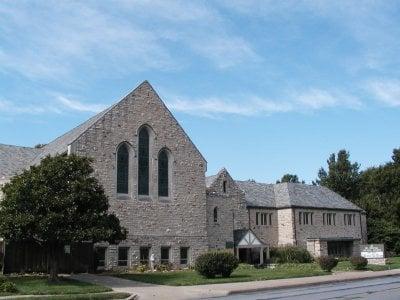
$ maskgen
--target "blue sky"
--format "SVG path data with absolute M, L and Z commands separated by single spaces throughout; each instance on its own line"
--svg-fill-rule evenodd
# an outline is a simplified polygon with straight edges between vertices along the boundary
M 224 165 L 236 179 L 253 179 L 264 182 L 273 182 L 286 173 L 294 173 L 308 182 L 315 179 L 318 169 L 325 164 L 329 154 L 343 148 L 350 151 L 352 159 L 361 163 L 362 168 L 380 164 L 390 159 L 392 149 L 400 145 L 400 1 L 258 1 L 254 0 L 188 1 L 12 1 L 2 0 L 0 4 L 0 143 L 29 146 L 50 141 L 121 98 L 145 79 L 150 81 L 208 161 L 208 174 L 216 173 Z

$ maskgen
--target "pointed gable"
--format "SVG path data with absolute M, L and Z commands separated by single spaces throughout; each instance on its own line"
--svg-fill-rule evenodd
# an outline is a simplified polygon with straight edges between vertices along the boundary
M 135 100 L 142 98 L 145 94 L 152 93 L 154 97 L 163 107 L 167 113 L 174 121 L 177 124 L 181 131 L 196 150 L 205 163 L 206 160 L 187 134 L 158 95 L 150 83 L 147 80 L 143 82 L 121 100 L 83 123 L 47 144 L 42 150 L 39 155 L 34 158 L 32 164 L 38 164 L 46 155 L 54 155 L 64 153 L 68 151 L 68 146 L 73 144 L 78 138 L 93 127 L 97 125 L 105 118 L 112 113 L 114 109 L 123 103 L 133 99 L 132 104 L 135 105 Z M 152 114 L 149 109 L 149 114 Z
M 235 243 L 236 247 L 241 248 L 245 248 L 260 247 L 264 245 L 256 235 L 250 230 L 235 230 L 234 234 L 235 238 Z
M 213 195 L 218 194 L 229 194 L 229 193 L 234 191 L 236 192 L 240 190 L 235 182 L 229 173 L 226 169 L 227 168 L 223 168 L 215 175 L 214 175 L 206 177 L 206 185 L 207 191 L 208 193 Z M 225 187 L 225 191 L 223 190 Z

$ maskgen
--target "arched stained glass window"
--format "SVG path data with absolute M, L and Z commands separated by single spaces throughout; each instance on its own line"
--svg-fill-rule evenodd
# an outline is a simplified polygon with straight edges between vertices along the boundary
M 169 195 L 169 162 L 167 150 L 166 151 L 165 149 L 160 151 L 158 158 L 158 194 L 159 196 L 168 197 Z
M 129 150 L 126 144 L 122 144 L 118 149 L 117 154 L 117 193 L 126 194 L 128 194 L 129 187 Z
M 218 221 L 218 209 L 216 206 L 213 211 L 213 215 L 214 223 L 217 223 Z
M 142 128 L 139 133 L 139 137 L 138 158 L 138 195 L 149 195 L 149 133 L 146 128 Z

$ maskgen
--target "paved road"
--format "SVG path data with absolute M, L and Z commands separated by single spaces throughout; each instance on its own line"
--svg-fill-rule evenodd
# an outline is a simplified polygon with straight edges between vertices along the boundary
M 244 294 L 238 294 L 225 297 L 213 298 L 208 299 L 221 300 L 269 300 L 273 299 L 286 300 L 323 300 L 344 299 L 346 300 L 355 299 L 359 300 L 364 299 L 373 300 L 377 299 L 382 300 L 400 300 L 400 276 L 394 276 L 390 277 L 386 277 L 373 279 L 369 279 L 345 283 L 323 284 L 300 288 L 291 288 Z

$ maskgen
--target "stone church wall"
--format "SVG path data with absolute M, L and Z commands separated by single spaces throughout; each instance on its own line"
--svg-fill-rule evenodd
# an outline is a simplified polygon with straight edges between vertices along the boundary
M 175 262 L 174 258 L 178 255 L 177 250 L 181 245 L 189 247 L 190 259 L 192 263 L 198 254 L 207 249 L 205 172 L 206 162 L 168 110 L 155 93 L 149 84 L 144 83 L 110 110 L 93 126 L 79 137 L 71 147 L 71 153 L 93 157 L 94 163 L 95 175 L 103 186 L 110 202 L 110 208 L 119 218 L 123 226 L 127 228 L 129 232 L 127 240 L 119 245 L 131 247 L 129 265 L 138 264 L 137 246 L 151 246 L 151 252 L 155 254 L 156 262 L 160 260 L 160 246 L 171 246 L 171 262 Z M 137 185 L 137 173 L 138 131 L 143 125 L 148 126 L 150 133 L 150 196 L 138 196 Z M 117 148 L 122 142 L 126 143 L 130 148 L 129 187 L 129 193 L 125 195 L 116 194 L 116 154 Z M 169 198 L 159 198 L 157 190 L 158 179 L 157 174 L 157 159 L 159 151 L 166 146 L 171 151 L 171 193 Z M 115 247 L 111 247 L 108 252 L 109 267 L 113 267 L 115 263 Z
M 244 194 L 237 186 L 227 171 L 224 170 L 219 173 L 217 178 L 207 190 L 207 213 L 208 235 L 208 244 L 211 249 L 225 249 L 227 245 L 229 248 L 233 247 L 234 238 L 233 237 L 234 230 L 248 228 L 248 216 Z M 214 209 L 217 208 L 217 222 L 214 222 Z M 224 181 L 226 186 L 226 192 L 223 191 Z

